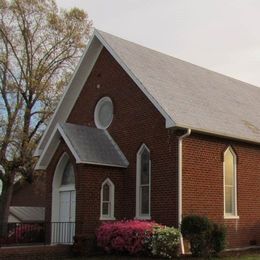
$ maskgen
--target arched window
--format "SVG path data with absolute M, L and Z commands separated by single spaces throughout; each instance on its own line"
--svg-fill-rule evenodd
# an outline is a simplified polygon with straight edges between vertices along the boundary
M 68 161 L 64 169 L 64 171 L 62 177 L 61 186 L 66 185 L 75 185 L 75 179 L 73 166 L 70 161 Z
M 224 155 L 224 215 L 226 218 L 231 217 L 236 217 L 237 215 L 237 175 L 236 171 L 237 169 L 237 164 L 236 155 L 232 148 L 228 147 L 225 152 Z
M 137 154 L 137 163 L 136 184 L 136 217 L 139 218 L 146 219 L 150 219 L 150 207 L 151 193 L 151 169 L 150 152 L 146 145 L 143 144 L 139 150 Z
M 113 182 L 109 179 L 107 179 L 102 183 L 101 192 L 101 214 L 100 219 L 103 220 L 111 220 L 115 219 L 114 216 L 114 190 L 115 190 Z

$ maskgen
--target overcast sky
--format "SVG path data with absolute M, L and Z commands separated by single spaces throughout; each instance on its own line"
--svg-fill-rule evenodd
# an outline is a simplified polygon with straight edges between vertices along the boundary
M 94 27 L 132 41 L 204 67 L 208 68 L 250 83 L 260 86 L 260 0 L 143 0 L 56 0 L 59 6 L 65 8 L 76 6 L 85 9 L 93 21 Z

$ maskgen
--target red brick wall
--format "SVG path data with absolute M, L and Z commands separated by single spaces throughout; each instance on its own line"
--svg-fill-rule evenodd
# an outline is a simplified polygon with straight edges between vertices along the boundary
M 75 165 L 76 171 L 77 203 L 76 216 L 77 220 L 84 222 L 84 229 L 88 234 L 93 233 L 99 224 L 100 210 L 100 191 L 102 182 L 108 177 L 115 183 L 115 217 L 118 219 L 125 218 L 129 219 L 135 217 L 136 170 L 136 154 L 143 142 L 149 147 L 151 154 L 152 165 L 151 202 L 151 211 L 152 219 L 164 224 L 173 225 L 177 224 L 177 140 L 170 130 L 165 129 L 165 120 L 161 115 L 135 84 L 105 49 L 101 53 L 99 58 L 69 117 L 67 122 L 95 127 L 94 120 L 94 112 L 95 106 L 99 99 L 104 96 L 108 96 L 113 100 L 114 106 L 114 118 L 112 123 L 108 130 L 127 158 L 131 165 L 126 169 L 85 165 Z M 47 199 L 48 203 L 47 215 L 47 219 L 50 219 L 52 178 L 57 162 L 64 150 L 68 150 L 61 144 L 48 169 L 48 182 Z
M 25 182 L 21 184 L 20 184 L 18 188 L 14 190 L 11 202 L 11 206 L 17 206 L 38 207 L 45 207 L 45 185 L 44 181 L 42 182 L 35 182 L 31 183 Z
M 116 168 L 105 167 L 95 166 L 82 165 L 79 167 L 80 177 L 80 182 L 77 186 L 77 221 L 84 224 L 83 225 L 81 232 L 89 235 L 93 235 L 93 231 L 100 225 L 100 199 L 101 185 L 106 178 L 110 178 L 113 182 L 115 186 L 115 204 L 114 213 L 116 219 L 121 219 L 129 217 L 125 215 L 124 206 L 124 195 L 125 191 L 124 180 L 124 176 L 125 172 L 120 169 Z
M 79 232 L 93 234 L 99 224 L 100 210 L 100 190 L 102 182 L 108 177 L 115 183 L 115 217 L 118 219 L 135 217 L 136 170 L 136 154 L 142 143 L 146 144 L 151 152 L 152 167 L 151 202 L 151 211 L 152 219 L 167 225 L 176 225 L 177 221 L 177 139 L 175 134 L 165 127 L 165 120 L 140 90 L 105 49 L 101 53 L 99 58 L 69 117 L 68 122 L 95 127 L 94 120 L 94 113 L 95 105 L 102 96 L 109 96 L 114 102 L 114 119 L 108 130 L 130 162 L 128 169 L 85 165 L 76 165 L 75 161 L 65 145 L 61 144 L 48 168 L 47 189 L 47 220 L 50 220 L 51 212 L 51 191 L 53 174 L 57 163 L 62 153 L 66 150 L 70 155 L 76 171 L 77 204 L 76 215 L 77 221 L 83 222 L 84 226 Z M 260 158 L 260 152 L 258 147 L 240 142 L 229 141 L 222 138 L 211 137 L 197 134 L 193 134 L 188 138 L 184 140 L 183 151 L 183 215 L 192 214 L 207 215 L 210 219 L 227 225 L 228 233 L 229 247 L 244 247 L 249 245 L 250 241 L 256 240 L 260 246 L 260 230 L 258 221 L 260 214 L 260 166 L 258 162 Z M 223 197 L 223 153 L 230 144 L 237 154 L 238 162 L 237 172 L 238 176 L 238 213 L 240 218 L 236 220 L 224 220 L 223 215 L 224 204 Z
M 258 146 L 236 142 L 219 138 L 200 135 L 193 133 L 190 137 L 184 140 L 183 149 L 183 214 L 199 214 L 208 216 L 211 219 L 219 223 L 223 223 L 227 226 L 229 243 L 228 247 L 233 248 L 250 246 L 250 240 L 257 240 L 257 244 L 260 245 L 260 158 L 260 150 Z M 239 220 L 224 220 L 223 165 L 223 153 L 230 144 L 237 154 L 237 190 L 238 210 Z

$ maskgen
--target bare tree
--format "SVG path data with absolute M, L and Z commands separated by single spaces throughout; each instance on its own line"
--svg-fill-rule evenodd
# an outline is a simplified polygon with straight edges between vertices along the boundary
M 32 178 L 35 160 L 32 155 L 46 125 L 56 106 L 57 102 L 75 67 L 88 39 L 92 26 L 86 13 L 82 10 L 75 8 L 68 10 L 59 10 L 54 0 L 0 0 L 0 179 L 2 183 L 2 192 L 0 196 L 0 234 L 4 232 L 3 223 L 7 222 L 15 179 L 23 177 L 29 180 Z

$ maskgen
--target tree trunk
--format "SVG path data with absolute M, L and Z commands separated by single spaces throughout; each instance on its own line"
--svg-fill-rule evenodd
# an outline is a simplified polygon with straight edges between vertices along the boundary
M 8 179 L 9 180 L 2 183 L 2 193 L 0 197 L 0 237 L 3 236 L 3 237 L 6 235 L 7 231 L 7 226 L 9 213 L 9 209 L 11 202 L 13 192 L 14 182 L 14 174 L 12 173 L 11 172 Z

